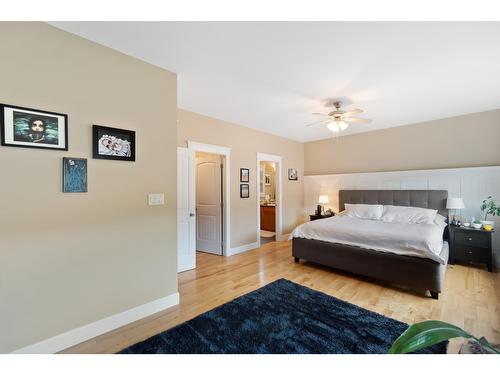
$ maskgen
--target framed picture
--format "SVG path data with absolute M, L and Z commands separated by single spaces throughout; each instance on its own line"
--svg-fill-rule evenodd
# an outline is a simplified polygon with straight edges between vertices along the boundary
M 6 104 L 0 104 L 0 117 L 1 145 L 6 146 L 59 150 L 68 151 L 68 116 L 64 114 L 8 105 Z
M 265 174 L 265 186 L 271 186 L 271 175 L 267 174 Z
M 71 158 L 63 157 L 63 192 L 71 193 L 76 192 L 87 192 L 87 159 L 79 158 Z
M 293 168 L 289 168 L 288 171 L 288 179 L 293 181 L 297 181 L 298 179 L 298 175 L 297 170 Z
M 249 184 L 240 184 L 240 198 L 249 198 L 250 194 L 249 193 Z
M 129 161 L 135 161 L 135 131 L 106 127 L 97 125 L 93 125 L 93 158 L 98 159 L 120 160 Z
M 249 169 L 245 168 L 240 168 L 240 182 L 249 182 Z

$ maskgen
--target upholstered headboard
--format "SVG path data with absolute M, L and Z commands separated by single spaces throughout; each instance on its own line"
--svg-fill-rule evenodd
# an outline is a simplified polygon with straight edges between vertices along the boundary
M 339 190 L 339 210 L 342 211 L 345 209 L 345 203 L 360 204 L 376 204 L 402 206 L 407 206 L 437 209 L 439 214 L 447 217 L 448 211 L 446 208 L 446 202 L 448 194 L 447 190 Z

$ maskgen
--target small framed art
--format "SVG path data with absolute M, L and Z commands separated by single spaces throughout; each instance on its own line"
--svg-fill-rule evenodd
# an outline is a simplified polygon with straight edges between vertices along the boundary
M 79 158 L 71 158 L 63 157 L 63 192 L 70 193 L 87 192 L 87 159 Z
M 271 176 L 270 174 L 266 174 L 264 175 L 265 181 L 265 186 L 271 186 Z
M 136 144 L 135 141 L 135 131 L 128 130 L 95 125 L 93 125 L 93 158 L 96 159 L 121 160 L 126 161 L 135 161 Z
M 247 168 L 240 168 L 240 182 L 249 182 L 249 169 Z
M 298 179 L 298 175 L 297 170 L 293 168 L 289 168 L 288 171 L 288 180 L 295 181 L 299 180 Z
M 5 146 L 47 149 L 68 151 L 68 116 L 64 114 L 4 104 L 0 104 L 0 118 L 1 144 Z
M 249 193 L 249 184 L 240 184 L 240 198 L 249 198 L 250 194 Z

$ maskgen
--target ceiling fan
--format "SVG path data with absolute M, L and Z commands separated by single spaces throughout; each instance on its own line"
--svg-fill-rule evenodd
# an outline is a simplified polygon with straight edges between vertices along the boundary
M 324 120 L 318 121 L 305 126 L 312 126 L 326 124 L 327 128 L 333 132 L 337 132 L 345 130 L 349 125 L 349 123 L 369 123 L 373 120 L 369 119 L 350 117 L 363 112 L 363 110 L 359 109 L 354 109 L 349 111 L 345 111 L 341 110 L 342 103 L 341 101 L 337 101 L 332 104 L 336 108 L 328 114 L 318 113 L 312 113 L 315 115 L 327 116 L 328 118 Z

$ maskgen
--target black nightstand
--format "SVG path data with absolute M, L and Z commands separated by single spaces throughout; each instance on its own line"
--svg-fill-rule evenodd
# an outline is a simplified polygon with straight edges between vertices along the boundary
M 336 215 L 325 216 L 327 215 L 319 215 L 313 214 L 315 215 L 309 215 L 310 217 L 310 221 L 315 221 L 315 220 L 327 218 L 335 216 Z
M 456 259 L 477 263 L 483 263 L 487 265 L 488 271 L 492 272 L 492 239 L 494 231 L 487 231 L 480 229 L 453 226 L 449 226 L 450 236 L 450 252 L 449 263 L 454 264 Z

